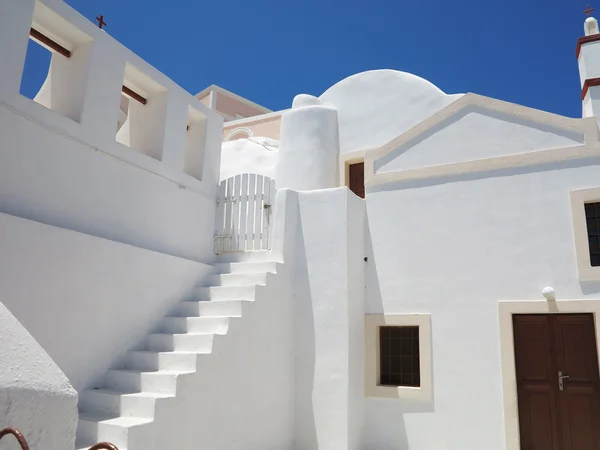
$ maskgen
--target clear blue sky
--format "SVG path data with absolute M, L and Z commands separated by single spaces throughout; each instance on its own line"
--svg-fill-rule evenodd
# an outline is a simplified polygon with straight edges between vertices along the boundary
M 496 0 L 488 3 L 474 0 L 304 0 L 300 1 L 246 0 L 211 1 L 183 0 L 158 1 L 138 0 L 66 0 L 70 5 L 91 20 L 103 13 L 108 26 L 106 31 L 193 94 L 214 83 L 274 110 L 290 107 L 293 96 L 299 93 L 319 95 L 332 84 L 352 74 L 371 69 L 388 68 L 407 71 L 428 79 L 447 93 L 473 92 L 573 117 L 581 117 L 580 89 L 575 49 L 577 38 L 583 35 L 584 11 L 587 4 L 579 0 Z M 37 51 L 28 57 L 22 91 L 26 94 L 36 92 L 44 77 L 47 64 Z

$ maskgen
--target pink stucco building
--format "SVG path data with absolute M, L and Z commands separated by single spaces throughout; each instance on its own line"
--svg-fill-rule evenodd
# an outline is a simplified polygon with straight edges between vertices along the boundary
M 283 111 L 274 112 L 269 109 L 242 97 L 234 93 L 215 85 L 211 85 L 195 96 L 204 104 L 215 111 L 224 118 L 225 122 L 224 127 L 223 140 L 227 141 L 254 136 L 268 137 L 274 139 L 279 139 L 279 132 L 280 118 Z

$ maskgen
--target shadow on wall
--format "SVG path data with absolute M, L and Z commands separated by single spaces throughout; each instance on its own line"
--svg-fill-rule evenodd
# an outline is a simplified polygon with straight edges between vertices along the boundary
M 586 295 L 600 293 L 600 282 L 596 281 L 580 281 L 579 283 L 583 294 Z
M 366 415 L 365 448 L 376 450 L 403 450 L 409 448 L 409 441 L 405 423 L 405 414 L 434 413 L 434 394 L 431 400 L 426 402 L 407 399 L 395 399 L 368 397 L 366 401 Z M 365 253 L 368 259 L 366 265 L 366 314 L 392 314 L 401 312 L 392 310 L 386 311 L 384 307 L 377 269 L 377 260 L 374 250 L 369 223 L 368 204 L 367 199 L 367 211 L 365 240 L 366 238 Z
M 302 226 L 302 221 L 298 219 L 297 224 L 295 265 L 292 269 L 294 274 L 294 297 L 295 357 L 296 376 L 295 389 L 295 424 L 296 448 L 319 449 L 314 413 L 313 396 L 316 351 L 315 344 L 315 337 L 313 303 L 310 288 Z

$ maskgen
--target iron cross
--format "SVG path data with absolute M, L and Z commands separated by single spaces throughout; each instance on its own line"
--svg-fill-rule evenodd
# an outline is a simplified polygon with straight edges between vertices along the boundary
M 95 19 L 98 21 L 98 26 L 101 30 L 102 29 L 104 25 L 105 26 L 107 25 L 105 21 L 104 23 L 104 19 L 103 15 L 101 15 Z
M 590 5 L 588 5 L 586 11 L 585 9 L 584 14 L 587 14 L 589 18 L 590 17 L 591 17 L 592 12 L 596 11 L 595 10 L 595 9 L 590 7 Z

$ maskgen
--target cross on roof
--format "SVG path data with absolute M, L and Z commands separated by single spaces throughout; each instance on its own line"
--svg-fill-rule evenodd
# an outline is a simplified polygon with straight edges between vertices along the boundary
M 595 11 L 595 9 L 590 7 L 590 5 L 588 5 L 586 11 L 585 9 L 584 14 L 587 14 L 589 18 L 590 16 L 591 18 L 591 13 Z
M 102 29 L 104 25 L 105 26 L 107 25 L 105 21 L 104 23 L 104 19 L 103 15 L 101 15 L 95 19 L 98 21 L 98 26 L 101 30 Z

